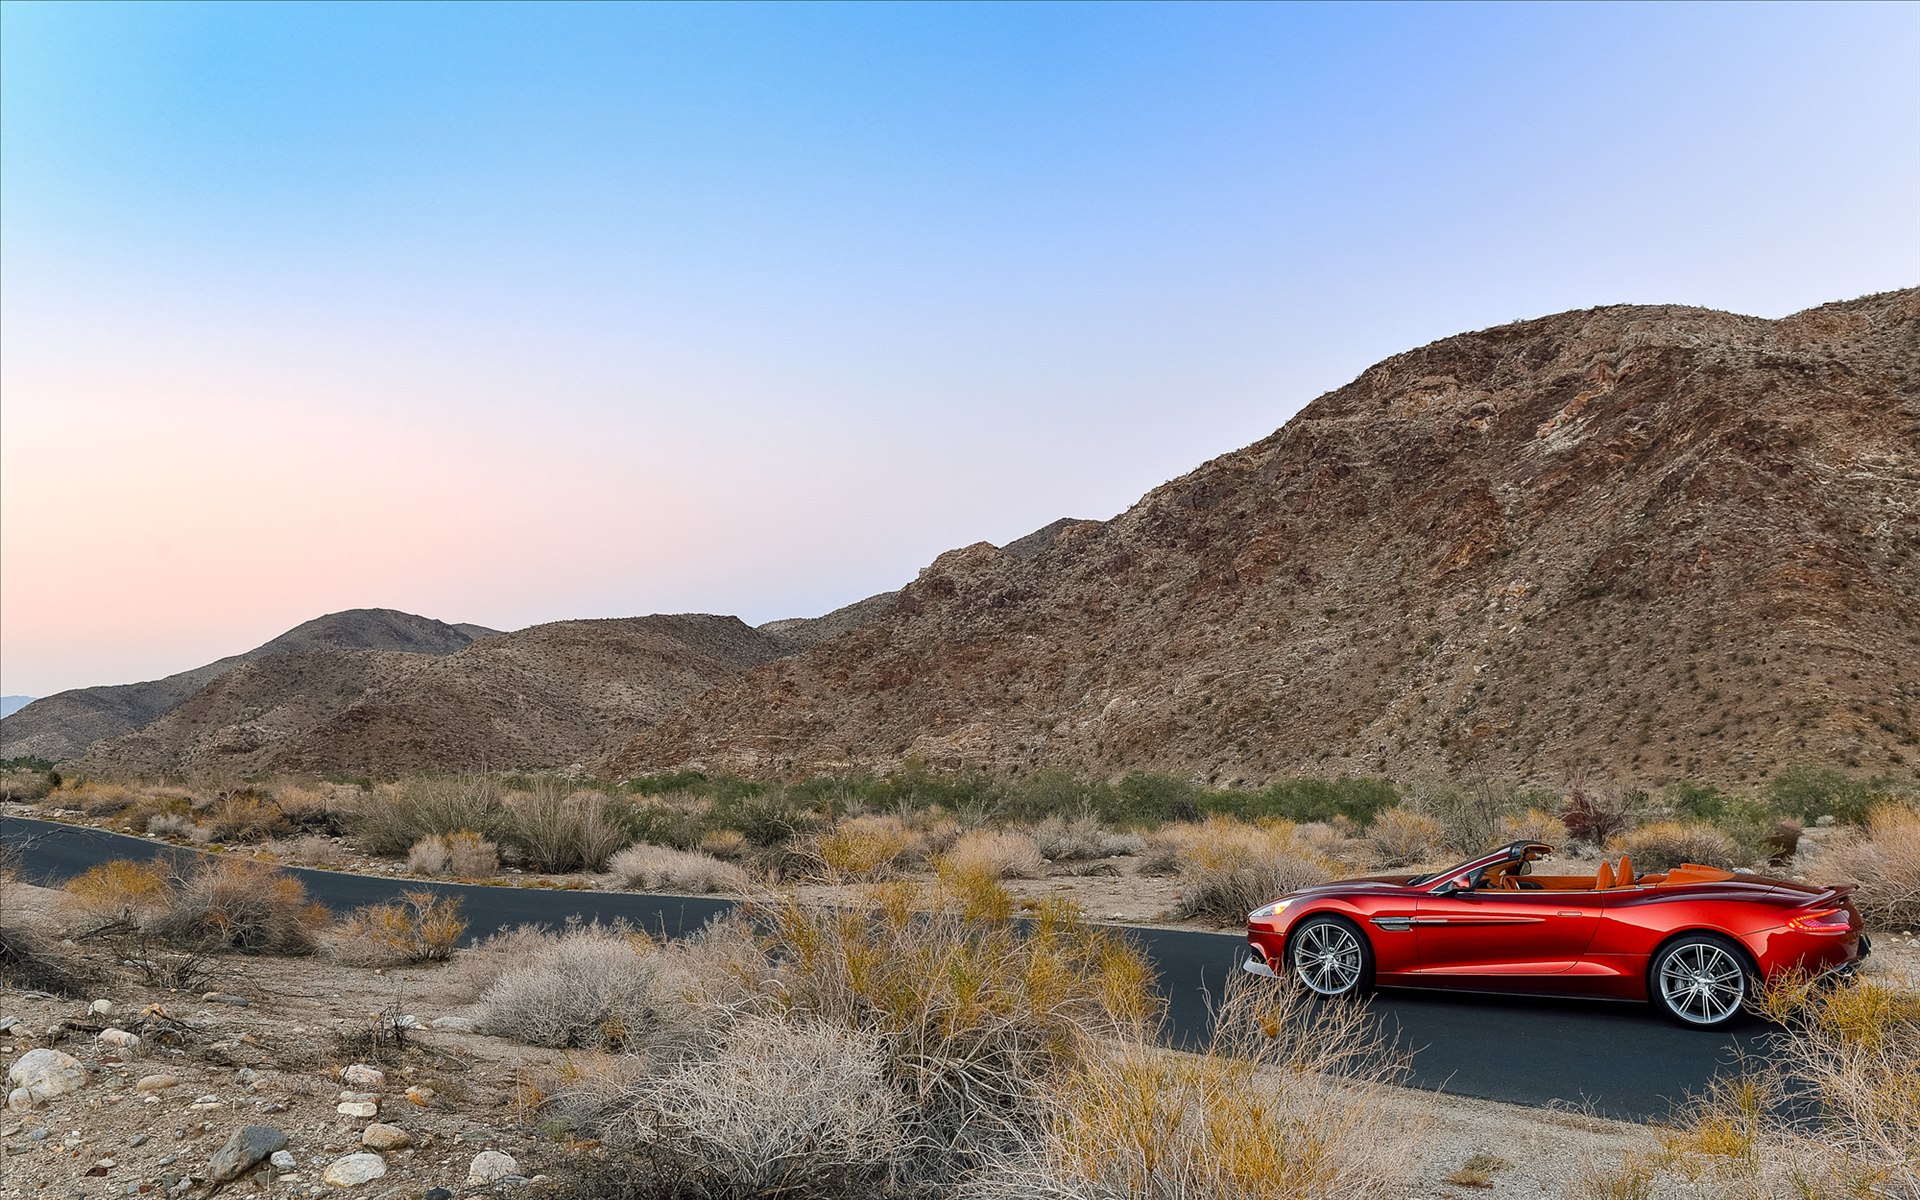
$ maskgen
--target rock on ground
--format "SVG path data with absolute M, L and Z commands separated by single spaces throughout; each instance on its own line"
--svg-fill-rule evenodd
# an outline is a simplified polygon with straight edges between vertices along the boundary
M 28 1092 L 33 1101 L 43 1101 L 81 1089 L 87 1082 L 86 1067 L 77 1059 L 61 1051 L 48 1048 L 36 1048 L 26 1053 L 10 1067 L 7 1078 L 9 1082 Z
M 476 1155 L 471 1164 L 467 1182 L 468 1186 L 483 1186 L 496 1182 L 502 1178 L 518 1173 L 518 1162 L 511 1156 L 499 1151 L 488 1150 Z
M 224 1183 L 236 1179 L 265 1159 L 283 1150 L 289 1141 L 288 1135 L 272 1126 L 247 1125 L 237 1130 L 213 1157 L 208 1167 L 208 1178 L 214 1183 Z
M 361 1185 L 384 1176 L 388 1170 L 384 1160 L 378 1153 L 360 1152 L 342 1157 L 329 1164 L 323 1173 L 325 1183 L 339 1187 L 351 1187 Z

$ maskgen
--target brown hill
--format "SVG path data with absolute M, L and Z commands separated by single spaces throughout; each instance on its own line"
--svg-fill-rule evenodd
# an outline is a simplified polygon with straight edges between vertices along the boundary
M 154 681 L 74 689 L 43 698 L 0 720 L 0 757 L 33 756 L 62 761 L 78 757 L 95 742 L 134 731 L 163 715 L 210 682 L 248 662 L 275 655 L 329 649 L 397 651 L 426 655 L 451 654 L 491 631 L 478 626 L 457 626 L 389 609 L 356 609 L 329 614 L 304 623 L 252 650 Z
M 224 675 L 147 728 L 92 748 L 82 767 L 146 771 L 355 771 L 386 775 L 410 771 L 564 766 L 599 753 L 704 688 L 782 653 L 782 643 L 730 617 L 680 615 L 558 622 L 485 638 L 448 657 L 320 652 L 265 658 Z
M 691 764 L 762 775 L 927 763 L 1015 771 L 1052 764 L 1108 774 L 1141 767 L 1245 783 L 1296 773 L 1484 772 L 1553 781 L 1585 769 L 1652 783 L 1679 776 L 1738 782 L 1802 759 L 1908 774 L 1920 757 L 1920 291 L 1906 290 L 1818 308 L 1776 321 L 1683 307 L 1614 307 L 1574 312 L 1450 338 L 1387 360 L 1313 403 L 1275 434 L 1156 489 L 1112 522 L 1063 522 L 1007 550 L 981 544 L 941 555 L 876 621 L 711 690 L 637 737 L 604 765 L 625 774 Z

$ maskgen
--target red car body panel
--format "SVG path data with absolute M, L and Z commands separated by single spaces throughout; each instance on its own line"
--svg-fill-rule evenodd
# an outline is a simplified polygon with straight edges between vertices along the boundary
M 1373 951 L 1376 984 L 1646 1001 L 1650 961 L 1666 942 L 1688 932 L 1715 932 L 1739 943 L 1762 981 L 1796 970 L 1818 974 L 1857 964 L 1866 949 L 1859 915 L 1842 889 L 1701 868 L 1641 877 L 1645 882 L 1607 888 L 1580 887 L 1581 876 L 1548 876 L 1519 883 L 1542 890 L 1450 890 L 1449 883 L 1509 869 L 1511 846 L 1439 875 L 1379 877 L 1342 881 L 1292 893 L 1281 913 L 1249 920 L 1250 949 L 1275 972 L 1285 974 L 1287 937 L 1304 919 L 1323 912 L 1344 915 L 1365 933 Z

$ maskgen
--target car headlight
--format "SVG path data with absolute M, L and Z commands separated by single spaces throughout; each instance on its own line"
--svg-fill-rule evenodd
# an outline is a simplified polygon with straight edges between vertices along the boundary
M 1249 920 L 1258 920 L 1270 918 L 1276 916 L 1286 909 L 1291 902 L 1288 900 L 1280 900 L 1268 904 L 1256 909 L 1249 914 Z

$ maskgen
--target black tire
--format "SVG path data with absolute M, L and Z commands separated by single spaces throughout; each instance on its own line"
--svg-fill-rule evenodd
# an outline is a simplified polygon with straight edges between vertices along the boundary
M 1359 927 L 1344 917 L 1327 914 L 1306 918 L 1291 932 L 1286 945 L 1286 975 L 1315 994 L 1327 997 L 1349 997 L 1371 992 L 1374 982 L 1375 960 L 1369 940 Z
M 1648 973 L 1648 995 L 1654 1007 L 1678 1023 L 1694 1029 L 1710 1030 L 1722 1028 L 1738 1020 L 1758 984 L 1756 973 L 1746 952 L 1726 936 L 1703 932 L 1683 935 L 1663 946 L 1650 962 Z

